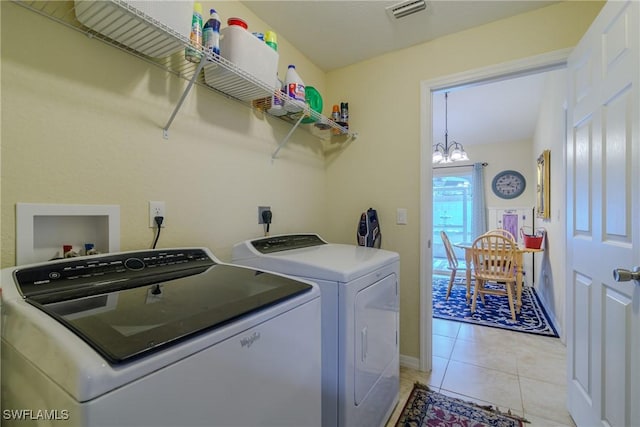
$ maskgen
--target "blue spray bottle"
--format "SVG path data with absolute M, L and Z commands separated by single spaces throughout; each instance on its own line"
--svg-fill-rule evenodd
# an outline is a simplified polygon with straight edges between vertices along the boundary
M 203 44 L 205 51 L 218 55 L 220 54 L 220 27 L 221 23 L 218 15 L 215 9 L 210 9 L 210 17 L 204 25 L 203 28 Z

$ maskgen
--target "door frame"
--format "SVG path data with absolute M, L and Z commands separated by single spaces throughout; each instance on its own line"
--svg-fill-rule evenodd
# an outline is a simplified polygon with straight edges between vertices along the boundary
M 432 367 L 432 281 L 432 230 L 433 226 L 432 185 L 426 183 L 431 183 L 432 172 L 433 120 L 433 92 L 469 87 L 549 71 L 566 68 L 568 57 L 572 50 L 568 48 L 526 58 L 507 62 L 450 75 L 440 78 L 421 81 L 420 88 L 420 120 L 421 124 L 420 135 L 421 146 L 420 187 L 420 305 L 420 352 L 418 364 L 421 371 L 430 371 Z

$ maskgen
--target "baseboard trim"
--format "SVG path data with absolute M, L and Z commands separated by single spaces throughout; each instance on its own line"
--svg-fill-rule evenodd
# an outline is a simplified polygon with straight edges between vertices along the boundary
M 559 327 L 559 325 L 555 316 L 555 312 L 549 308 L 554 307 L 548 302 L 546 296 L 539 287 L 535 287 L 536 293 L 538 296 L 539 301 L 545 310 L 550 321 L 557 332 L 561 341 L 566 344 L 564 338 L 563 331 Z
M 399 364 L 404 367 L 410 368 L 415 370 L 419 370 L 420 365 L 419 360 L 418 358 L 405 355 L 401 354 L 399 358 Z

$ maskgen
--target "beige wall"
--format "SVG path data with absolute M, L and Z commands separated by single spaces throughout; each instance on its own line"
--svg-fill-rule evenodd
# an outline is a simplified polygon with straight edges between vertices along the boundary
M 344 218 L 353 218 L 367 206 L 375 206 L 380 214 L 384 248 L 400 252 L 401 259 L 401 354 L 411 357 L 419 357 L 419 268 L 420 256 L 419 235 L 420 119 L 420 82 L 462 72 L 574 46 L 600 10 L 602 2 L 564 2 L 524 14 L 461 32 L 410 48 L 395 52 L 328 73 L 329 96 L 349 101 L 351 126 L 359 131 L 360 137 L 337 156 L 328 158 L 327 171 L 330 228 L 328 238 L 337 241 L 351 241 L 353 222 L 345 222 Z M 409 224 L 405 226 L 395 225 L 395 212 L 398 207 L 407 208 Z
M 562 339 L 565 328 L 565 282 L 566 248 L 565 244 L 566 232 L 565 214 L 566 210 L 565 141 L 565 113 L 567 78 L 567 70 L 560 70 L 548 74 L 545 83 L 543 102 L 540 109 L 533 145 L 532 159 L 537 159 L 545 149 L 551 150 L 550 173 L 551 178 L 550 195 L 551 199 L 549 205 L 552 214 L 549 219 L 536 218 L 536 227 L 546 228 L 547 233 L 544 256 L 536 258 L 535 274 L 537 291 L 544 303 L 558 328 Z M 532 162 L 532 166 L 536 167 L 537 163 Z
M 531 141 L 527 140 L 503 143 L 474 145 L 470 143 L 464 146 L 473 162 L 486 162 L 488 166 L 484 167 L 485 190 L 485 201 L 488 208 L 532 207 L 535 200 L 535 170 L 531 163 Z M 515 199 L 502 199 L 495 195 L 491 188 L 492 180 L 497 173 L 507 169 L 519 171 L 525 178 L 527 184 L 523 194 Z
M 0 178 L 3 178 L 2 169 L 3 158 L 2 151 L 2 117 L 2 104 L 3 106 L 2 97 L 2 80 L 2 56 L 1 58 L 2 50 L 2 32 L 0 28 Z M 2 209 L 2 179 L 0 182 L 0 268 L 3 266 L 2 262 L 3 244 L 4 235 L 2 223 L 3 224 L 2 216 L 3 218 Z M 0 7 L 0 24 L 2 21 L 2 7 Z M 2 286 L 0 283 L 0 287 Z
M 121 250 L 149 248 L 153 241 L 153 230 L 148 227 L 148 200 L 166 201 L 166 225 L 159 240 L 159 247 L 194 245 L 210 247 L 222 260 L 229 260 L 232 243 L 262 235 L 263 229 L 257 223 L 257 205 L 271 205 L 273 212 L 272 233 L 307 231 L 326 232 L 324 217 L 327 209 L 325 170 L 320 141 L 304 131 L 297 130 L 276 161 L 271 162 L 271 155 L 291 126 L 274 118 L 265 119 L 245 106 L 202 87 L 194 87 L 171 127 L 169 140 L 162 139 L 162 130 L 187 83 L 141 60 L 51 21 L 10 2 L 2 2 L 2 267 L 15 264 L 15 206 L 16 202 L 87 204 L 117 204 L 121 210 Z M 288 63 L 296 64 L 302 78 L 323 92 L 326 76 L 283 38 L 279 37 L 280 73 L 283 77 Z M 269 29 L 237 2 L 215 3 L 223 20 L 232 15 L 245 17 L 251 29 Z M 206 11 L 212 4 L 205 2 Z
M 233 242 L 261 235 L 262 229 L 256 223 L 257 205 L 270 204 L 274 211 L 273 232 L 318 231 L 333 241 L 354 243 L 358 215 L 371 206 L 379 209 L 384 247 L 401 253 L 401 354 L 418 357 L 419 329 L 419 271 L 420 81 L 574 46 L 600 9 L 603 3 L 570 1 L 400 50 L 325 75 L 283 39 L 279 37 L 281 77 L 287 64 L 295 63 L 306 84 L 318 87 L 328 106 L 341 100 L 350 102 L 350 126 L 361 134 L 356 141 L 343 145 L 323 158 L 317 140 L 298 131 L 275 163 L 270 160 L 271 153 L 289 128 L 275 119 L 263 119 L 247 108 L 207 90 L 196 87 L 175 119 L 168 142 L 161 138 L 161 130 L 187 82 L 157 70 L 146 63 L 33 14 L 12 3 L 2 1 L 2 188 L 2 267 L 13 265 L 15 248 L 15 202 L 27 202 L 120 204 L 121 208 L 121 249 L 149 248 L 154 236 L 148 226 L 147 200 L 164 200 L 167 204 L 167 225 L 159 246 L 201 245 L 210 247 L 221 258 L 228 259 Z M 237 2 L 225 2 L 218 8 L 223 20 L 233 14 L 248 19 L 251 30 L 264 25 Z M 394 225 L 397 207 L 408 208 L 408 226 Z

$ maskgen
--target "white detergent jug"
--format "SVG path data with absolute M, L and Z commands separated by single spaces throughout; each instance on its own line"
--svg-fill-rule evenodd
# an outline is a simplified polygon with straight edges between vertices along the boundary
M 302 111 L 305 105 L 305 85 L 295 69 L 295 65 L 289 65 L 288 68 L 285 79 L 285 91 L 289 98 L 285 103 L 285 109 L 289 112 L 295 113 L 296 112 Z
M 286 114 L 287 112 L 284 107 L 284 97 L 283 84 L 281 80 L 276 76 L 276 87 L 274 95 L 272 95 L 271 100 L 271 107 L 266 111 L 270 114 L 276 116 L 281 116 Z

